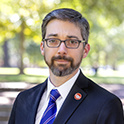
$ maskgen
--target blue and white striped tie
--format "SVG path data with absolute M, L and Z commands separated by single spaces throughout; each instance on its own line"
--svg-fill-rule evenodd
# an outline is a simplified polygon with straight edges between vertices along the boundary
M 40 122 L 40 124 L 53 124 L 54 119 L 55 119 L 57 108 L 56 107 L 56 103 L 55 103 L 57 99 L 58 99 L 60 95 L 57 89 L 53 89 L 52 91 L 51 89 L 50 95 L 50 99 L 47 107 L 44 113 Z

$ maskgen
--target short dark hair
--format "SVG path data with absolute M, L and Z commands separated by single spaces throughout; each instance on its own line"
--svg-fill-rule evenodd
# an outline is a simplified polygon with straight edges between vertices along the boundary
M 75 10 L 66 8 L 61 8 L 63 9 L 58 9 L 54 10 L 46 15 L 44 19 L 43 18 L 42 29 L 42 37 L 44 40 L 46 33 L 46 27 L 49 22 L 54 19 L 58 19 L 60 20 L 67 21 L 71 22 L 75 24 L 80 28 L 82 37 L 85 42 L 88 42 L 89 33 L 89 29 L 90 27 L 88 22 L 82 15 L 82 14 Z

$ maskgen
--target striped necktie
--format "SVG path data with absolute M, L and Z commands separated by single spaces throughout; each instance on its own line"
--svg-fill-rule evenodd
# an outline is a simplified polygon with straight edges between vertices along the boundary
M 40 122 L 40 124 L 52 124 L 55 118 L 57 109 L 56 106 L 56 101 L 59 97 L 60 95 L 57 89 L 53 89 L 52 91 L 51 89 L 50 95 L 50 99 L 47 107 L 44 113 Z

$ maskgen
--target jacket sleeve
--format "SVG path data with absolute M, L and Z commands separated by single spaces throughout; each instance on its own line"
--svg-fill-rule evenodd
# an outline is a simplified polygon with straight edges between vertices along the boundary
M 16 113 L 16 109 L 18 98 L 19 95 L 18 95 L 14 103 L 13 107 L 11 111 L 11 114 L 9 119 L 8 124 L 15 124 Z
M 101 110 L 99 114 L 99 116 L 97 120 L 97 123 L 95 124 L 124 124 L 124 120 L 123 109 L 122 104 L 119 98 L 115 97 L 111 100 L 110 101 L 106 101 L 108 102 L 103 104 L 105 105 L 103 105 Z

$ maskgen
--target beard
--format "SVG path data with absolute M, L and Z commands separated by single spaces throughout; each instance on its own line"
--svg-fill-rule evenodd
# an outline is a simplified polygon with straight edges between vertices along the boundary
M 44 59 L 46 63 L 54 75 L 59 76 L 65 76 L 70 74 L 76 70 L 78 68 L 79 68 L 80 65 L 83 57 L 81 55 L 81 57 L 75 65 L 74 63 L 74 59 L 70 57 L 62 56 L 53 56 L 51 59 L 51 63 L 47 61 L 45 56 L 44 55 Z M 56 60 L 62 60 L 60 59 L 65 60 L 70 62 L 70 66 L 68 68 L 66 64 L 61 64 L 55 65 L 54 62 Z

